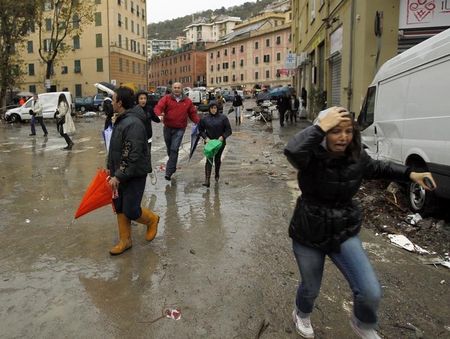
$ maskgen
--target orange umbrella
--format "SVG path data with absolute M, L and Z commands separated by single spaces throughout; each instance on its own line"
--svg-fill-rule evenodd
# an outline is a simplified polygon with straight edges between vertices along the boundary
M 92 211 L 96 209 L 112 203 L 113 192 L 107 180 L 109 175 L 105 169 L 98 169 L 96 175 L 91 182 L 86 191 L 75 214 L 75 218 L 77 218 Z

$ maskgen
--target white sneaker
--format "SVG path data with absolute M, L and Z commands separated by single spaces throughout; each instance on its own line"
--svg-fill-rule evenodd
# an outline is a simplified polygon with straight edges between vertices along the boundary
M 305 318 L 301 318 L 297 315 L 297 311 L 294 309 L 292 314 L 293 316 L 293 320 L 295 324 L 297 333 L 303 337 L 306 338 L 314 338 L 314 332 L 311 324 L 310 317 Z
M 380 337 L 375 329 L 365 329 L 358 326 L 356 319 L 355 319 L 353 315 L 350 321 L 350 324 L 353 330 L 360 338 L 365 339 L 381 339 L 381 337 Z
M 155 173 L 153 172 L 149 173 L 149 174 L 151 182 L 152 185 L 156 185 L 157 181 L 157 178 Z

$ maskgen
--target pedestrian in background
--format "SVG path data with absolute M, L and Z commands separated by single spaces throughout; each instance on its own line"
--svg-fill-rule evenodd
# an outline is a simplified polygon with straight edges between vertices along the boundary
M 424 182 L 425 176 L 434 181 L 430 173 L 414 173 L 407 167 L 390 162 L 384 162 L 371 159 L 361 145 L 361 136 L 356 123 L 352 121 L 346 109 L 339 107 L 333 107 L 320 113 L 316 124 L 305 129 L 295 135 L 289 142 L 284 152 L 291 164 L 298 170 L 298 181 L 302 194 L 298 199 L 289 228 L 289 234 L 293 241 L 293 249 L 302 280 L 297 290 L 296 307 L 293 312 L 293 319 L 298 333 L 306 338 L 314 338 L 314 332 L 309 319 L 319 292 L 323 274 L 325 257 L 329 257 L 343 274 L 352 289 L 354 302 L 351 326 L 357 335 L 362 338 L 380 338 L 376 332 L 378 307 L 381 297 L 381 287 L 358 236 L 363 218 L 360 204 L 352 198 L 358 191 L 363 179 L 384 179 L 400 181 L 413 181 L 428 189 Z
M 277 101 L 277 107 L 279 112 L 280 118 L 279 116 L 280 122 L 280 126 L 284 126 L 285 115 L 288 110 L 289 110 L 290 106 L 290 102 L 289 93 L 287 92 L 282 92 L 278 98 Z
M 30 136 L 34 136 L 36 135 L 35 124 L 36 120 L 39 123 L 44 133 L 44 137 L 48 136 L 48 132 L 44 123 L 43 116 L 43 107 L 41 103 L 39 101 L 38 95 L 34 93 L 31 106 L 30 115 L 31 113 L 31 118 L 30 122 L 31 128 L 31 132 Z
M 209 113 L 200 120 L 199 129 L 200 136 L 204 139 L 206 144 L 211 139 L 217 139 L 222 141 L 222 146 L 215 156 L 213 161 L 215 165 L 215 181 L 218 182 L 220 177 L 221 157 L 226 144 L 226 140 L 232 133 L 230 123 L 227 116 L 218 112 L 217 104 L 213 103 L 209 105 Z M 207 158 L 205 165 L 205 181 L 203 186 L 210 187 L 210 180 L 213 164 Z
M 106 97 L 103 101 L 102 105 L 104 114 L 105 114 L 106 119 L 105 120 L 104 129 L 105 131 L 108 127 L 112 127 L 113 123 L 112 124 L 112 119 L 114 112 L 112 104 L 112 100 L 110 97 Z
M 56 118 L 57 116 L 57 128 L 61 136 L 66 140 L 67 146 L 62 149 L 66 150 L 71 150 L 74 144 L 69 135 L 75 133 L 75 126 L 73 120 L 71 116 L 71 110 L 68 104 L 65 94 L 61 93 L 58 98 L 58 108 Z
M 148 93 L 144 91 L 139 91 L 136 96 L 137 100 L 137 104 L 142 108 L 146 116 L 145 128 L 147 133 L 148 143 L 147 142 L 148 148 L 150 170 L 149 174 L 150 178 L 152 184 L 155 185 L 157 181 L 157 178 L 152 166 L 151 159 L 152 134 L 152 122 L 160 123 L 161 121 L 159 117 L 154 113 L 154 108 L 148 102 Z
M 290 122 L 293 123 L 293 121 L 297 122 L 297 117 L 299 110 L 299 108 L 300 104 L 295 92 L 293 92 L 290 97 L 289 114 Z
M 241 124 L 241 111 L 243 103 L 242 97 L 240 96 L 236 90 L 234 92 L 234 97 L 233 102 L 232 104 L 235 112 L 235 116 L 236 126 Z
M 165 179 L 170 181 L 173 174 L 176 172 L 179 150 L 187 125 L 188 118 L 197 125 L 201 119 L 197 114 L 197 110 L 190 99 L 183 94 L 181 83 L 177 82 L 173 84 L 172 93 L 164 96 L 155 107 L 154 111 L 158 116 L 163 117 L 163 121 L 164 127 L 163 131 L 167 152 L 169 158 L 166 164 L 166 168 Z
M 119 235 L 119 241 L 110 251 L 110 255 L 118 255 L 132 247 L 131 230 L 131 219 L 147 226 L 146 240 L 151 241 L 155 238 L 159 221 L 159 216 L 148 209 L 140 206 L 150 165 L 148 153 L 147 139 L 147 132 L 145 128 L 146 118 L 144 111 L 139 106 L 135 106 L 135 96 L 132 89 L 121 86 L 115 90 L 112 101 L 115 114 L 114 126 L 109 149 L 107 167 L 110 173 L 109 183 L 113 191 L 117 193 L 113 201 L 117 216 Z

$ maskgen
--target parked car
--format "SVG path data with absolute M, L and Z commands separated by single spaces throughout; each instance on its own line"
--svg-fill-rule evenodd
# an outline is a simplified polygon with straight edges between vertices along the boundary
M 376 159 L 387 160 L 407 165 L 418 171 L 431 171 L 438 186 L 435 191 L 427 191 L 414 182 L 407 185 L 408 201 L 411 209 L 415 212 L 422 212 L 435 208 L 436 197 L 450 199 L 450 154 L 449 150 L 450 140 L 450 118 L 448 98 L 448 80 L 445 74 L 450 74 L 450 28 L 407 50 L 384 63 L 375 76 L 369 87 L 358 121 L 361 127 L 363 144 L 369 155 Z
M 95 111 L 96 109 L 96 107 L 94 105 L 94 101 L 93 97 L 89 96 L 87 97 L 76 97 L 74 101 L 75 101 L 75 111 L 79 111 L 83 112 L 88 111 Z
M 224 90 L 220 92 L 222 93 L 221 94 L 223 98 L 224 98 L 226 102 L 231 101 L 235 100 L 234 99 L 234 91 L 230 90 Z
M 72 113 L 74 113 L 74 107 L 71 92 L 50 92 L 48 93 L 43 93 L 38 95 L 39 100 L 43 107 L 43 118 L 55 118 L 58 103 L 58 99 L 60 94 L 64 94 L 70 107 L 71 107 Z M 32 102 L 33 98 L 29 98 L 22 106 L 15 108 L 7 110 L 5 114 L 5 120 L 12 122 L 17 122 L 29 120 L 31 119 L 30 111 L 32 106 Z
M 106 96 L 106 95 L 102 93 L 97 93 L 99 94 L 94 95 L 93 99 L 93 103 L 95 110 L 100 111 L 104 110 L 103 109 L 103 105 L 102 105 L 104 100 Z

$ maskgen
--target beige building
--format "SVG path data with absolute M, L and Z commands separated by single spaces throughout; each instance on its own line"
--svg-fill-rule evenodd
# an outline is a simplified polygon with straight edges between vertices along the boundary
M 234 28 L 233 32 L 222 38 L 214 45 L 207 49 L 207 87 L 242 88 L 247 91 L 251 91 L 255 85 L 266 85 L 275 86 L 292 84 L 292 78 L 285 66 L 285 60 L 292 48 L 291 37 L 291 12 L 289 10 L 282 12 L 264 12 L 247 20 Z
M 84 96 L 96 94 L 97 89 L 92 85 L 97 82 L 104 81 L 118 84 L 130 82 L 143 89 L 147 88 L 146 43 L 147 26 L 146 21 L 146 0 L 95 0 L 95 19 L 92 24 L 83 28 L 83 34 L 79 37 L 67 37 L 64 44 L 72 46 L 71 50 L 61 58 L 57 59 L 51 79 L 51 91 L 59 91 L 67 88 L 74 96 Z M 44 82 L 45 76 L 45 66 L 38 54 L 39 43 L 38 36 L 38 29 L 26 39 L 22 58 L 26 65 L 25 69 L 27 73 L 22 84 L 20 85 L 21 89 L 33 92 L 45 92 Z
M 220 16 L 214 17 L 209 20 L 205 18 L 199 18 L 189 25 L 183 30 L 186 36 L 186 43 L 197 42 L 215 42 L 224 36 L 232 32 L 233 28 L 242 21 L 240 18 L 221 15 Z
M 298 65 L 294 85 L 300 94 L 300 90 L 303 86 L 308 94 L 308 110 L 313 113 L 317 113 L 324 105 L 330 106 L 341 105 L 358 114 L 361 107 L 369 84 L 380 66 L 387 60 L 397 54 L 399 21 L 399 1 L 374 0 L 370 1 L 342 0 L 293 0 L 293 14 L 292 29 L 294 50 L 297 55 Z

